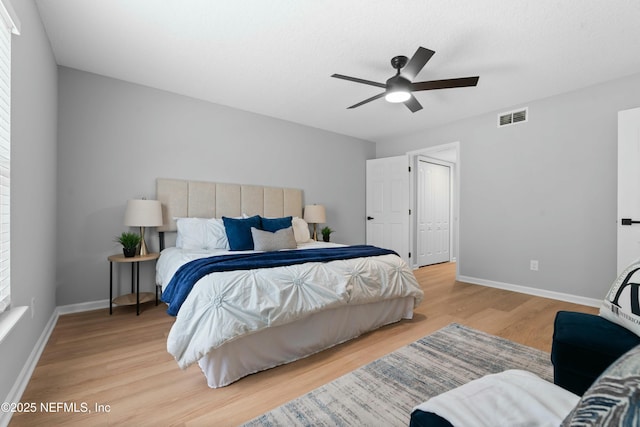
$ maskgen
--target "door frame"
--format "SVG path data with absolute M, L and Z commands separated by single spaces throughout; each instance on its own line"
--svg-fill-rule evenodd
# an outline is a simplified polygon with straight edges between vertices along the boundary
M 413 174 L 416 169 L 417 159 L 420 156 L 438 160 L 438 153 L 453 151 L 455 155 L 454 161 L 449 161 L 452 165 L 452 174 L 453 178 L 451 184 L 452 188 L 451 199 L 452 207 L 451 212 L 452 218 L 450 230 L 452 236 L 450 241 L 454 244 L 450 248 L 450 259 L 456 262 L 456 278 L 459 277 L 460 264 L 461 260 L 460 249 L 460 179 L 461 161 L 462 159 L 459 140 L 454 142 L 447 143 L 406 152 L 410 159 Z M 417 191 L 416 174 L 410 178 L 410 203 L 412 212 L 416 212 L 417 206 Z M 410 248 L 413 253 L 417 253 L 417 243 L 416 222 L 415 217 L 411 219 L 409 226 L 410 230 Z M 412 261 L 412 267 L 417 268 L 416 262 L 417 256 Z
M 454 207 L 453 198 L 453 191 L 455 163 L 420 154 L 415 156 L 414 168 L 417 173 L 420 161 L 447 167 L 449 168 L 449 251 L 449 262 L 456 261 L 452 251 L 453 243 L 453 211 Z M 416 172 L 415 177 L 416 184 L 415 191 L 415 213 L 413 216 L 412 221 L 417 232 L 417 226 L 419 213 L 418 212 L 419 207 L 418 200 L 418 192 L 420 189 L 418 184 L 418 175 Z M 415 232 L 415 249 L 414 266 L 419 268 L 418 261 L 418 246 L 419 233 Z

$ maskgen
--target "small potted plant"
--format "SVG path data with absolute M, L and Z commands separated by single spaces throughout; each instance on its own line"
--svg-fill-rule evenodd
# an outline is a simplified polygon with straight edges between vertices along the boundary
M 323 237 L 323 241 L 325 242 L 329 242 L 330 240 L 330 234 L 335 231 L 326 225 L 325 227 L 321 229 L 321 233 Z
M 140 235 L 132 232 L 123 232 L 121 235 L 116 237 L 115 241 L 119 243 L 123 246 L 123 252 L 125 257 L 134 257 L 136 254 L 137 248 L 141 241 Z

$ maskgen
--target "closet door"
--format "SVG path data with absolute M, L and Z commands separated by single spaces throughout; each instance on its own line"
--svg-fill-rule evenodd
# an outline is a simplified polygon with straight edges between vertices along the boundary
M 450 217 L 451 195 L 450 166 L 419 160 L 418 164 L 417 189 L 417 219 L 418 241 L 418 255 L 417 260 L 419 267 L 438 263 L 450 261 Z

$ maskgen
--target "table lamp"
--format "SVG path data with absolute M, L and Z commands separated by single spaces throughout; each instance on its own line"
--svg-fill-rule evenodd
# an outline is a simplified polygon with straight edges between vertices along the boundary
M 308 223 L 313 224 L 313 240 L 317 240 L 317 223 L 326 223 L 326 213 L 324 205 L 315 205 L 306 205 L 304 209 L 304 215 L 303 219 Z
M 145 242 L 144 235 L 145 227 L 159 226 L 163 225 L 161 203 L 156 200 L 135 199 L 131 200 L 128 200 L 125 213 L 124 224 L 127 226 L 140 227 L 140 234 L 141 238 L 140 249 L 140 256 L 144 256 L 148 254 L 148 250 Z

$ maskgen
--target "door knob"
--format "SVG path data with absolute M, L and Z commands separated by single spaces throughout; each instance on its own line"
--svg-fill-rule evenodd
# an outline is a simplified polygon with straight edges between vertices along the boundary
M 370 216 L 367 216 L 367 220 L 373 220 L 374 218 Z

